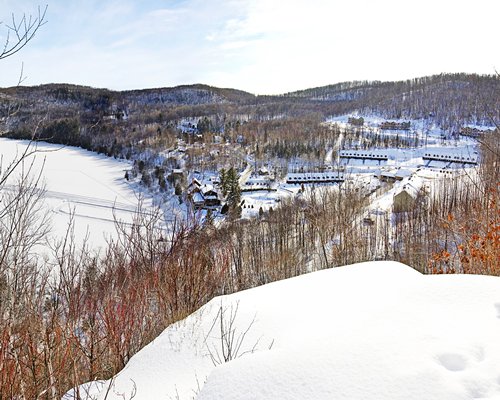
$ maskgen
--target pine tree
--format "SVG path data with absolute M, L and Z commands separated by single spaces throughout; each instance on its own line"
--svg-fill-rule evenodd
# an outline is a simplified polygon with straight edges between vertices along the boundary
M 228 189 L 227 171 L 223 168 L 222 168 L 219 173 L 220 186 L 222 193 L 223 197 L 227 196 L 229 190 Z
M 234 209 L 239 206 L 241 199 L 241 190 L 239 184 L 239 179 L 237 171 L 232 167 L 227 171 L 227 176 L 226 178 L 228 190 L 227 197 L 227 202 L 230 209 Z

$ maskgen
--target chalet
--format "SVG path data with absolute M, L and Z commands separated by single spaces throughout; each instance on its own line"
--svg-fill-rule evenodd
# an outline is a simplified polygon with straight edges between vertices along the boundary
M 202 184 L 201 183 L 198 179 L 194 178 L 193 178 L 190 184 L 188 185 L 187 190 L 188 195 L 190 195 L 199 191 L 200 193 Z
M 203 209 L 205 205 L 205 200 L 203 196 L 200 192 L 194 192 L 190 197 L 191 201 L 193 205 L 194 209 Z
M 206 184 L 202 185 L 197 179 L 193 179 L 192 183 L 188 187 L 187 191 L 188 197 L 193 205 L 194 209 L 212 209 L 217 207 L 221 205 L 221 201 L 218 193 L 211 184 Z
M 212 185 L 204 185 L 201 189 L 201 193 L 204 199 L 204 208 L 210 208 L 217 207 L 221 205 L 221 201 L 217 192 Z
M 401 188 L 401 190 L 396 193 L 393 198 L 393 209 L 394 213 L 410 211 L 415 205 L 417 199 L 420 192 L 423 187 L 423 181 L 420 177 L 413 175 Z

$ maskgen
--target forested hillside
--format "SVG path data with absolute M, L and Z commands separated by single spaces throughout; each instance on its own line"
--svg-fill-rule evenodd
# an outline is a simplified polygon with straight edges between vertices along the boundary
M 191 120 L 201 133 L 208 131 L 226 133 L 232 127 L 252 122 L 257 131 L 271 120 L 286 121 L 304 117 L 321 121 L 327 117 L 357 112 L 363 114 L 376 114 L 387 118 L 430 119 L 442 128 L 451 132 L 457 132 L 465 124 L 490 124 L 500 119 L 500 79 L 496 76 L 468 74 L 443 74 L 397 82 L 377 82 L 359 81 L 343 83 L 275 96 L 259 96 L 233 89 L 223 89 L 202 85 L 179 86 L 172 88 L 151 89 L 119 92 L 72 85 L 54 84 L 35 87 L 17 87 L 0 90 L 0 118 L 6 119 L 6 134 L 11 137 L 29 137 L 36 127 L 39 136 L 50 141 L 75 145 L 122 157 L 141 140 L 152 135 L 169 136 L 182 120 Z M 254 138 L 262 144 L 262 138 Z

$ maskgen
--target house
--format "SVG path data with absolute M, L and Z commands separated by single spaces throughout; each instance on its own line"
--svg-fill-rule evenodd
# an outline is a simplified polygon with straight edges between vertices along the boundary
M 221 201 L 217 192 L 212 185 L 204 185 L 201 189 L 201 195 L 203 196 L 204 200 L 204 208 L 212 208 L 217 207 L 221 205 Z
M 205 200 L 203 196 L 200 192 L 194 192 L 190 197 L 191 201 L 193 205 L 194 209 L 200 209 L 204 208 L 205 202 Z
M 190 184 L 188 185 L 187 190 L 188 195 L 191 195 L 197 192 L 199 192 L 202 185 L 200 181 L 198 179 L 194 178 L 193 178 Z
M 413 175 L 401 188 L 401 190 L 396 193 L 393 198 L 393 209 L 394 213 L 410 211 L 415 205 L 418 197 L 423 187 L 423 181 L 420 177 Z
M 218 193 L 214 188 L 213 185 L 207 184 L 201 184 L 197 179 L 193 179 L 187 190 L 188 197 L 193 205 L 194 209 L 213 209 L 221 205 L 221 200 Z

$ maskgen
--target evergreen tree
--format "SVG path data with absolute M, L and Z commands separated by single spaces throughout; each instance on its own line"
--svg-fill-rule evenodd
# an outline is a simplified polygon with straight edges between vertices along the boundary
M 223 168 L 222 168 L 219 173 L 220 186 L 222 193 L 223 197 L 227 196 L 229 190 L 227 176 L 227 171 Z
M 227 172 L 227 176 L 226 178 L 228 190 L 227 197 L 227 202 L 230 209 L 234 209 L 239 206 L 241 199 L 241 190 L 239 184 L 239 179 L 238 174 L 235 168 L 231 167 Z

